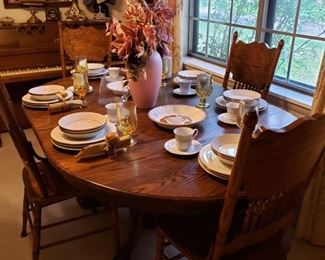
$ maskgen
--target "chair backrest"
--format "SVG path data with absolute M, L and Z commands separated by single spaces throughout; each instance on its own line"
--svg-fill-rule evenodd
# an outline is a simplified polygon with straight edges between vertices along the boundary
M 73 60 L 78 56 L 83 56 L 87 57 L 87 60 L 91 62 L 105 62 L 109 68 L 111 65 L 111 35 L 106 36 L 106 27 L 105 23 L 101 22 L 78 23 L 64 22 L 59 22 L 60 52 L 63 77 L 67 77 L 67 65 L 71 65 Z
M 0 114 L 3 121 L 9 133 L 20 156 L 27 170 L 31 172 L 38 185 L 43 197 L 48 197 L 48 193 L 43 182 L 42 178 L 36 163 L 34 156 L 36 154 L 31 144 L 27 139 L 25 134 L 16 116 L 13 103 L 5 86 L 1 78 L 0 79 Z
M 247 89 L 259 92 L 264 99 L 269 90 L 281 51 L 284 45 L 284 41 L 281 39 L 278 44 L 277 48 L 270 48 L 264 43 L 260 43 L 255 41 L 247 44 L 241 41 L 237 41 L 238 33 L 234 32 L 229 56 L 228 58 L 226 70 L 223 83 L 223 88 L 227 90 L 230 72 L 232 75 L 232 79 L 234 80 L 234 84 L 233 88 L 238 89 Z
M 286 228 L 291 224 L 295 212 L 301 203 L 303 195 L 311 179 L 313 171 L 325 150 L 325 114 L 321 115 L 317 114 L 312 117 L 301 118 L 284 128 L 276 130 L 270 130 L 262 128 L 252 135 L 257 121 L 256 113 L 247 113 L 245 119 L 245 126 L 242 131 L 236 157 L 227 188 L 224 204 L 219 222 L 219 227 L 214 250 L 215 256 L 219 256 L 227 252 L 235 251 L 252 244 L 257 244 L 272 236 L 277 232 Z

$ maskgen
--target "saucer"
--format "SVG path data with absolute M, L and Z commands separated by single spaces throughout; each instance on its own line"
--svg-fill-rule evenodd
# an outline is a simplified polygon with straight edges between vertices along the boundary
M 218 115 L 218 120 L 222 122 L 223 123 L 233 125 L 237 125 L 237 122 L 230 118 L 229 119 L 228 113 L 223 113 Z
M 183 92 L 179 89 L 181 88 L 177 88 L 173 90 L 173 93 L 177 95 L 185 96 L 189 96 L 196 95 L 196 91 L 195 90 L 190 88 L 188 92 Z
M 74 87 L 72 86 L 71 86 L 66 89 L 74 93 Z M 93 87 L 89 85 L 89 88 L 88 93 L 89 93 L 93 92 L 94 88 Z
M 196 154 L 201 151 L 202 146 L 203 145 L 199 142 L 195 140 L 192 141 L 192 144 L 188 150 L 189 151 L 180 151 L 176 146 L 175 142 L 176 140 L 174 139 L 172 139 L 168 141 L 164 144 L 165 149 L 169 152 L 173 154 L 180 155 L 192 155 Z

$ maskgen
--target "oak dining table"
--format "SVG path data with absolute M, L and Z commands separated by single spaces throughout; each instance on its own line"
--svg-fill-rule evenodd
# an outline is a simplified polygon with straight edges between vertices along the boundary
M 164 143 L 174 137 L 173 131 L 169 129 L 164 129 L 149 119 L 148 114 L 149 109 L 138 109 L 138 125 L 134 136 L 137 141 L 136 145 L 118 153 L 114 156 L 101 156 L 78 161 L 76 153 L 57 148 L 52 144 L 50 136 L 52 129 L 58 125 L 58 120 L 66 114 L 84 111 L 98 112 L 102 114 L 106 113 L 105 107 L 97 104 L 99 84 L 100 80 L 93 80 L 89 82 L 95 90 L 87 95 L 87 107 L 80 109 L 74 109 L 63 113 L 51 114 L 46 110 L 23 108 L 31 124 L 33 130 L 46 156 L 52 165 L 61 173 L 63 177 L 78 188 L 101 199 L 107 200 L 117 205 L 153 213 L 174 214 L 192 214 L 208 212 L 222 200 L 226 189 L 226 181 L 210 175 L 201 168 L 197 159 L 197 155 L 187 156 L 178 156 L 171 154 L 165 150 Z M 208 99 L 211 107 L 204 109 L 207 114 L 206 119 L 195 126 L 199 132 L 196 139 L 204 145 L 210 143 L 215 136 L 227 133 L 240 133 L 239 128 L 218 122 L 217 115 L 226 111 L 219 108 L 215 103 L 215 98 L 221 95 L 223 90 L 221 87 L 214 85 L 213 92 Z M 282 109 L 268 103 L 267 109 L 261 112 L 259 118 L 259 124 L 269 128 L 280 128 L 294 121 L 296 117 Z M 171 78 L 166 87 L 161 87 L 156 106 L 171 104 L 185 104 L 195 106 L 198 102 L 198 96 L 178 96 L 173 93 L 173 89 L 177 87 Z M 72 85 L 71 77 L 50 82 L 68 87 Z

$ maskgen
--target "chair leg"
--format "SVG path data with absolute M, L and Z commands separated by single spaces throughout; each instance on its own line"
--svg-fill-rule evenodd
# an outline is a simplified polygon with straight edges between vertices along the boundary
M 27 229 L 26 231 L 27 223 L 27 218 L 29 207 L 29 203 L 26 193 L 26 191 L 24 191 L 23 205 L 22 216 L 22 226 L 21 237 L 26 237 L 27 235 Z
M 33 260 L 38 260 L 39 256 L 40 249 L 40 245 L 41 233 L 40 235 L 41 229 L 41 223 L 42 213 L 42 209 L 39 205 L 35 205 L 34 209 L 33 210 L 34 221 L 33 234 Z
M 162 235 L 158 229 L 157 230 L 157 236 L 156 253 L 155 260 L 163 260 L 164 258 L 164 240 L 165 240 L 163 235 Z
M 113 206 L 111 210 L 113 226 L 113 234 L 115 242 L 115 255 L 117 255 L 119 253 L 120 249 L 120 243 L 119 226 L 119 221 L 117 208 Z

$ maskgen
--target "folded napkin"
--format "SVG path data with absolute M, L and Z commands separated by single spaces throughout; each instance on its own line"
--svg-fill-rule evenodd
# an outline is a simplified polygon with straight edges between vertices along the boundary
M 81 100 L 69 100 L 71 101 L 66 101 L 54 103 L 48 104 L 48 109 L 50 113 L 58 113 L 68 111 L 74 108 L 79 108 L 84 107 L 86 106 L 86 102 Z
M 94 157 L 106 154 L 115 154 L 116 150 L 120 148 L 126 147 L 130 145 L 130 141 L 131 139 L 129 135 L 119 137 L 118 134 L 114 133 L 110 133 L 108 134 L 107 134 L 104 141 L 86 146 L 86 147 L 82 148 L 76 156 L 79 160 L 87 158 Z

